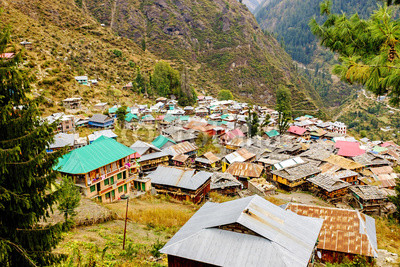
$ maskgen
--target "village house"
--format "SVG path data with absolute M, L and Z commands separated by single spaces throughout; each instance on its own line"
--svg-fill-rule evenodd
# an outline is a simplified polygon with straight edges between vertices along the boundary
M 273 194 L 275 194 L 276 187 L 265 179 L 266 178 L 254 178 L 248 181 L 248 187 L 249 191 L 254 193 L 263 197 Z
M 222 172 L 225 172 L 229 165 L 233 164 L 235 162 L 251 162 L 255 160 L 256 156 L 256 154 L 249 152 L 246 148 L 242 148 L 225 156 L 222 160 Z
M 20 42 L 20 46 L 21 44 L 25 49 L 30 50 L 33 48 L 32 43 L 33 42 L 25 41 L 27 40 Z
M 105 110 L 108 104 L 109 103 L 103 102 L 99 103 L 98 103 L 94 105 L 94 107 L 96 110 L 100 110 L 101 111 Z
M 196 167 L 198 168 L 202 168 L 210 170 L 216 170 L 221 168 L 221 158 L 218 157 L 211 152 L 206 152 L 206 153 L 199 157 L 196 157 L 195 159 Z
M 319 174 L 306 180 L 310 183 L 309 190 L 319 196 L 331 202 L 341 200 L 343 196 L 347 195 L 348 189 L 351 184 L 335 177 L 334 175 L 330 174 Z
M 51 124 L 56 122 L 57 123 L 57 127 L 56 131 L 64 133 L 71 132 L 75 131 L 75 117 L 72 115 L 66 115 L 63 113 L 55 113 L 45 118 L 49 124 Z
M 89 127 L 100 128 L 109 128 L 113 127 L 114 123 L 114 118 L 101 114 L 95 114 L 90 118 L 88 123 Z
M 278 131 L 274 129 L 273 129 L 269 131 L 266 131 L 264 137 L 267 138 L 274 138 L 280 135 Z
M 158 148 L 162 150 L 167 148 L 171 146 L 176 144 L 176 142 L 170 139 L 163 135 L 159 135 L 159 136 L 155 138 L 152 142 L 153 145 Z
M 252 163 L 246 162 L 234 162 L 234 163 L 230 165 L 226 171 L 228 173 L 232 175 L 237 179 L 243 184 L 245 188 L 248 188 L 248 180 L 249 180 L 253 178 L 260 178 L 263 173 L 263 167 L 260 165 Z
M 363 165 L 353 161 L 353 160 L 336 155 L 333 154 L 324 160 L 327 163 L 325 163 L 321 166 L 320 167 L 323 173 L 326 172 L 335 172 L 342 169 L 345 170 L 351 170 L 358 173 L 362 171 L 363 169 Z
M 347 131 L 347 126 L 343 123 L 338 121 L 334 121 L 336 122 L 329 124 L 331 125 L 327 127 L 328 131 L 333 132 L 334 132 L 338 133 L 342 135 L 346 135 Z
M 324 219 L 321 231 L 320 230 L 317 245 L 317 256 L 322 262 L 337 263 L 342 263 L 344 259 L 354 260 L 356 256 L 362 256 L 367 258 L 371 263 L 373 258 L 378 256 L 377 240 L 375 224 L 375 220 L 370 216 L 363 214 L 356 210 L 341 209 L 328 207 L 314 206 L 296 203 L 289 203 L 284 206 L 284 210 L 291 211 L 302 216 Z
M 111 202 L 119 199 L 122 194 L 130 193 L 130 184 L 138 174 L 138 166 L 134 163 L 130 163 L 130 158 L 134 156 L 135 151 L 119 143 L 113 139 L 102 136 L 91 144 L 74 150 L 59 158 L 57 165 L 53 169 L 64 175 L 72 177 L 76 184 L 81 190 L 85 197 L 95 199 L 102 202 Z
M 210 192 L 216 192 L 223 195 L 229 195 L 233 196 L 237 194 L 242 188 L 243 187 L 242 183 L 237 180 L 234 176 L 229 173 L 225 172 L 226 173 L 218 172 L 213 172 L 211 179 Z
M 359 163 L 365 167 L 365 168 L 372 167 L 378 167 L 389 166 L 391 163 L 387 160 L 382 157 L 382 156 L 372 153 L 368 152 L 361 155 L 353 157 L 352 158 L 355 162 Z
M 311 163 L 306 162 L 298 164 L 292 166 L 279 169 L 271 171 L 272 179 L 278 183 L 278 184 L 286 189 L 291 190 L 299 187 L 306 183 L 308 179 L 316 175 L 321 172 L 318 167 Z
M 158 166 L 156 170 L 146 177 L 151 179 L 151 183 L 158 194 L 167 194 L 180 200 L 191 201 L 194 203 L 198 203 L 204 200 L 210 190 L 210 185 L 212 173 L 203 171 L 197 172 L 193 169 L 181 168 L 169 166 Z
M 92 134 L 88 135 L 88 139 L 89 143 L 91 143 L 100 137 L 103 136 L 116 140 L 118 136 L 110 129 L 105 129 L 107 130 L 94 131 Z
M 355 208 L 363 210 L 363 213 L 369 214 L 382 215 L 385 209 L 385 205 L 387 204 L 387 195 L 380 189 L 376 186 L 364 185 L 355 185 L 350 187 L 353 197 L 350 203 Z
M 337 155 L 350 158 L 362 155 L 365 153 L 365 150 L 361 149 L 359 143 L 357 142 L 341 141 L 337 141 L 335 144 L 335 148 L 338 149 L 337 154 Z
M 193 163 L 196 156 L 198 148 L 197 146 L 191 143 L 186 141 L 186 142 L 179 143 L 171 146 L 164 150 L 167 153 L 174 157 L 174 156 L 178 155 L 183 154 L 189 157 L 192 164 Z
M 306 140 L 309 140 L 310 138 L 310 134 L 308 130 L 307 129 L 296 126 L 290 126 L 288 130 L 287 131 L 288 134 L 296 137 L 300 137 Z
M 81 104 L 82 98 L 78 97 L 74 97 L 76 98 L 69 98 L 62 100 L 63 106 L 68 109 L 77 109 L 81 108 Z
M 121 88 L 124 90 L 132 90 L 133 89 L 133 85 L 132 82 L 129 82 Z
M 398 179 L 398 174 L 395 173 L 392 167 L 388 166 L 385 166 L 381 167 L 369 168 L 372 173 L 372 176 L 375 180 L 380 189 L 381 188 L 394 189 L 399 178 Z
M 59 133 L 54 136 L 54 142 L 50 144 L 46 150 L 46 152 L 50 153 L 58 150 L 64 148 L 68 148 L 66 149 L 70 150 L 74 149 L 75 143 L 76 134 Z
M 186 115 L 193 115 L 194 113 L 194 107 L 190 106 L 188 106 L 184 107 L 185 116 Z
M 173 156 L 171 160 L 173 165 L 179 167 L 191 167 L 191 165 L 192 165 L 188 155 L 180 154 Z
M 244 133 L 239 129 L 235 129 L 227 132 L 223 135 L 220 138 L 221 143 L 224 145 L 231 140 L 237 137 L 245 137 Z
M 314 261 L 314 251 L 323 221 L 322 219 L 307 218 L 285 210 L 258 196 L 253 196 L 222 203 L 206 202 L 189 220 L 169 241 L 160 251 L 160 252 L 168 255 L 168 267 L 195 266 L 227 266 L 234 267 L 251 266 L 255 267 L 278 266 L 304 267 Z
M 86 76 L 78 76 L 74 77 L 77 82 L 82 85 L 90 85 L 88 79 L 88 77 Z
M 141 172 L 147 172 L 153 170 L 155 170 L 158 166 L 162 165 L 167 166 L 169 163 L 169 155 L 157 147 L 152 144 L 148 144 L 139 140 L 130 146 L 130 148 L 138 152 L 140 156 L 140 158 L 136 161 L 140 164 L 140 168 Z

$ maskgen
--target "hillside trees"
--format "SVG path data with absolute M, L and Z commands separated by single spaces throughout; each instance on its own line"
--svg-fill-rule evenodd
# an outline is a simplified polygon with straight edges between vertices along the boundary
M 120 124 L 120 125 L 122 129 L 125 120 L 125 116 L 126 116 L 128 112 L 127 113 L 127 108 L 126 106 L 122 106 L 117 109 L 116 114 L 117 119 Z
M 392 19 L 392 9 L 385 5 L 374 12 L 372 16 L 366 20 L 361 19 L 356 13 L 349 18 L 344 14 L 332 14 L 330 11 L 331 2 L 327 1 L 321 4 L 321 14 L 325 14 L 327 18 L 325 22 L 320 25 L 314 18 L 310 22 L 311 31 L 320 39 L 322 45 L 339 54 L 342 65 L 336 65 L 333 71 L 345 81 L 349 83 L 358 83 L 363 85 L 370 91 L 378 95 L 388 94 L 390 98 L 390 103 L 396 106 L 400 104 L 400 60 L 399 56 L 400 50 L 400 25 L 399 20 Z
M 284 134 L 289 127 L 289 122 L 291 118 L 292 113 L 291 100 L 291 94 L 288 88 L 286 87 L 281 86 L 277 89 L 276 94 L 276 110 L 278 113 L 278 124 L 279 132 L 280 134 Z
M 229 90 L 220 90 L 218 94 L 218 100 L 222 101 L 223 100 L 231 100 L 233 99 L 233 95 L 231 91 Z
M 29 90 L 31 80 L 28 73 L 22 69 L 22 57 L 20 52 L 16 52 L 10 44 L 10 28 L 2 28 L 0 32 L 0 54 L 7 52 L 15 52 L 14 58 L 8 59 L 0 58 L 0 180 L 0 266 L 47 266 L 60 261 L 61 257 L 50 252 L 61 239 L 61 224 L 50 225 L 52 224 L 39 225 L 39 222 L 49 216 L 49 212 L 58 199 L 58 192 L 50 189 L 50 185 L 54 183 L 56 178 L 56 172 L 51 169 L 63 152 L 57 151 L 50 154 L 46 153 L 46 149 L 53 140 L 55 126 L 40 121 L 40 115 L 35 102 L 27 98 L 26 94 Z

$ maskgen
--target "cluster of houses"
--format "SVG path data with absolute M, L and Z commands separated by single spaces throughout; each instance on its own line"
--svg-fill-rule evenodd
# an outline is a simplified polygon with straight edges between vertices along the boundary
M 268 118 L 269 122 L 263 130 L 263 136 L 249 137 L 246 119 L 249 111 L 247 104 L 234 101 L 218 101 L 210 97 L 199 96 L 198 107 L 187 113 L 190 108 L 181 109 L 174 100 L 159 97 L 154 106 L 141 105 L 127 108 L 126 126 L 134 119 L 137 123 L 131 125 L 153 124 L 160 134 L 153 141 L 148 143 L 139 140 L 129 146 L 132 152 L 129 162 L 136 167 L 137 181 L 131 183 L 133 189 L 152 188 L 157 192 L 166 193 L 181 199 L 191 200 L 197 203 L 207 198 L 209 191 L 216 190 L 221 193 L 236 194 L 243 188 L 260 195 L 272 194 L 277 187 L 288 191 L 297 190 L 309 191 L 333 203 L 344 202 L 371 214 L 381 214 L 393 211 L 393 206 L 388 200 L 388 196 L 393 195 L 398 175 L 392 169 L 398 165 L 400 157 L 400 147 L 393 142 L 371 141 L 365 138 L 358 141 L 346 134 L 346 125 L 340 122 L 325 122 L 309 115 L 296 118 L 285 134 L 280 135 L 276 125 L 277 114 L 274 110 L 257 106 L 252 109 L 259 114 L 260 122 Z M 49 145 L 49 152 L 68 146 L 72 151 L 93 145 L 100 136 L 111 138 L 115 143 L 118 137 L 112 130 L 116 120 L 115 114 L 119 106 L 114 106 L 108 109 L 108 115 L 96 114 L 88 118 L 60 113 L 54 114 L 45 119 L 50 122 L 58 121 L 58 133 L 53 144 Z M 206 137 L 212 139 L 219 152 L 204 151 L 200 154 L 195 140 Z M 74 127 L 89 127 L 99 129 L 86 138 L 79 137 L 74 131 Z M 206 116 L 195 115 L 198 109 L 205 109 Z M 165 173 L 162 182 L 157 179 L 158 173 Z M 197 183 L 199 176 L 205 179 L 201 184 Z M 78 98 L 69 98 L 77 105 Z M 182 185 L 182 176 L 188 181 Z M 186 187 L 189 183 L 193 187 Z
M 217 101 L 209 97 L 199 97 L 197 108 L 179 108 L 174 100 L 159 98 L 156 105 L 151 107 L 145 105 L 127 108 L 126 127 L 135 127 L 141 124 L 153 124 L 160 134 L 150 142 L 138 140 L 128 147 L 118 142 L 118 136 L 112 131 L 118 106 L 108 108 L 108 115 L 95 114 L 89 118 L 58 113 L 45 119 L 50 122 L 57 121 L 59 125 L 55 142 L 49 146 L 49 153 L 67 145 L 71 151 L 62 157 L 54 168 L 62 174 L 72 177 L 85 196 L 103 202 L 117 201 L 123 194 L 141 191 L 169 195 L 177 199 L 197 203 L 207 200 L 211 191 L 227 195 L 254 195 L 265 196 L 275 193 L 276 188 L 288 191 L 298 190 L 307 191 L 332 203 L 345 203 L 352 206 L 355 210 L 308 206 L 290 203 L 283 207 L 278 207 L 257 196 L 242 198 L 226 204 L 206 203 L 166 245 L 160 252 L 168 254 L 169 266 L 201 266 L 205 264 L 223 266 L 265 266 L 265 262 L 287 266 L 305 266 L 317 258 L 323 261 L 340 261 L 345 257 L 351 258 L 360 255 L 370 258 L 376 257 L 377 250 L 374 220 L 366 214 L 380 215 L 394 211 L 394 205 L 387 199 L 393 193 L 399 175 L 393 171 L 400 161 L 400 147 L 393 142 L 373 141 L 366 139 L 357 140 L 346 134 L 346 126 L 340 122 L 324 122 L 310 115 L 296 118 L 285 134 L 279 134 L 276 123 L 276 111 L 267 108 L 253 107 L 261 122 L 268 118 L 269 122 L 260 135 L 249 137 L 246 118 L 249 111 L 246 104 L 233 101 Z M 70 127 L 89 127 L 97 130 L 86 138 L 79 137 Z M 219 153 L 199 149 L 201 138 L 211 139 Z M 253 262 L 252 253 L 257 253 L 259 262 Z M 197 110 L 205 110 L 200 115 Z M 232 251 L 241 251 L 240 255 Z

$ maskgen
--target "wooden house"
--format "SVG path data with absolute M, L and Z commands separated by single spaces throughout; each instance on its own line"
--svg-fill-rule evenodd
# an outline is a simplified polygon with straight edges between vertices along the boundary
M 354 185 L 358 184 L 358 178 L 359 174 L 356 172 L 349 170 L 342 170 L 334 173 L 332 175 L 334 178 L 339 179 L 348 183 Z
M 211 170 L 215 170 L 221 168 L 221 158 L 218 157 L 211 152 L 206 152 L 206 153 L 199 157 L 195 158 L 196 167 L 201 168 L 203 168 Z
M 278 184 L 286 189 L 292 189 L 297 188 L 301 186 L 306 183 L 308 178 L 314 177 L 316 175 L 321 172 L 320 169 L 311 163 L 306 162 L 298 164 L 292 166 L 279 169 L 271 171 L 272 179 L 278 183 Z
M 32 43 L 32 42 L 27 41 L 24 41 L 20 42 L 20 46 L 21 44 L 25 49 L 30 50 L 33 48 Z
M 361 209 L 364 213 L 369 214 L 381 215 L 384 210 L 384 207 L 387 202 L 387 195 L 380 189 L 376 186 L 364 185 L 355 185 L 350 187 L 353 197 L 351 203 L 353 207 Z
M 398 174 L 394 172 L 393 168 L 389 166 L 382 166 L 384 167 L 380 167 L 370 168 L 370 169 L 372 176 L 375 180 L 380 188 L 394 189 L 396 185 L 396 183 L 399 179 Z
M 215 192 L 219 193 L 223 195 L 235 195 L 241 190 L 243 186 L 242 183 L 237 180 L 234 176 L 229 173 L 225 172 L 226 173 L 218 172 L 214 172 L 211 178 L 210 192 Z
M 95 114 L 89 119 L 88 123 L 89 127 L 100 128 L 108 128 L 113 127 L 114 123 L 114 118 L 101 114 Z
M 75 97 L 73 98 L 69 98 L 62 100 L 63 106 L 68 109 L 77 109 L 81 108 L 81 104 L 82 98 L 80 97 Z
M 168 147 L 168 150 L 164 150 L 167 152 L 171 154 L 171 156 L 174 156 L 182 154 L 186 155 L 190 158 L 192 163 L 194 163 L 194 160 L 196 156 L 198 148 L 196 145 L 191 143 L 187 141 L 180 143 Z
M 113 139 L 102 136 L 89 145 L 76 149 L 63 156 L 59 159 L 57 164 L 53 169 L 60 172 L 62 174 L 73 178 L 76 184 L 81 190 L 85 197 L 95 199 L 104 202 L 111 202 L 119 199 L 122 194 L 129 193 L 131 183 L 137 176 L 139 166 L 134 162 L 130 162 L 130 158 L 137 152 L 119 143 Z
M 263 167 L 260 165 L 252 163 L 246 162 L 234 162 L 234 163 L 230 165 L 226 171 L 228 173 L 232 175 L 237 179 L 243 184 L 245 188 L 248 188 L 248 180 L 252 179 L 253 178 L 260 178 L 263 173 Z
M 307 129 L 297 126 L 290 126 L 288 130 L 287 131 L 288 134 L 296 137 L 300 137 L 306 140 L 309 140 L 310 138 L 310 133 Z
M 329 174 L 319 174 L 306 180 L 310 183 L 310 191 L 315 193 L 325 199 L 329 201 L 335 201 L 339 200 L 348 193 L 348 189 L 351 184 L 337 178 L 333 175 Z
M 202 171 L 195 173 L 195 170 L 191 169 L 168 166 L 159 166 L 156 170 L 146 177 L 151 179 L 151 184 L 159 194 L 167 194 L 180 200 L 191 201 L 194 203 L 198 203 L 204 200 L 210 190 L 210 185 L 212 173 Z
M 168 255 L 168 267 L 194 266 L 198 267 L 225 266 L 233 267 L 254 266 L 307 266 L 313 262 L 315 246 L 322 224 L 323 220 L 307 218 L 285 210 L 258 196 L 252 196 L 222 203 L 206 202 L 169 241 L 160 251 L 160 252 Z
M 163 165 L 168 165 L 169 163 L 170 156 L 157 147 L 152 144 L 149 144 L 141 141 L 137 141 L 130 147 L 139 153 L 141 157 L 137 160 L 140 165 L 140 168 L 142 172 L 147 172 L 153 170 L 155 170 L 158 166 Z
M 222 160 L 222 171 L 225 172 L 229 165 L 233 164 L 235 162 L 251 162 L 255 160 L 256 156 L 256 154 L 249 152 L 246 148 L 242 148 L 225 156 Z
M 133 85 L 132 82 L 130 82 L 128 83 L 121 88 L 124 90 L 132 90 L 133 89 Z
M 319 233 L 317 248 L 317 257 L 321 262 L 336 263 L 342 263 L 346 258 L 351 261 L 357 256 L 366 257 L 371 263 L 373 258 L 378 257 L 377 239 L 375 225 L 375 220 L 367 215 L 363 214 L 356 210 L 340 209 L 336 208 L 316 206 L 294 203 L 288 203 L 284 208 L 299 215 L 314 218 L 324 219 L 321 231 Z
M 191 163 L 189 159 L 189 156 L 184 154 L 179 154 L 177 155 L 176 155 L 171 159 L 174 166 L 181 167 L 188 167 L 192 164 Z
M 263 197 L 273 194 L 275 194 L 275 191 L 276 187 L 265 179 L 266 178 L 254 178 L 248 181 L 248 187 L 249 191 L 254 193 Z

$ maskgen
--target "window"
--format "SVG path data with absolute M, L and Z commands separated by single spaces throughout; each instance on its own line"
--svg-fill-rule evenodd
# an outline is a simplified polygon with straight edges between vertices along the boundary
M 93 184 L 90 188 L 90 192 L 94 192 L 96 190 L 96 186 L 94 185 Z
M 106 193 L 105 196 L 106 199 L 110 199 L 110 192 L 108 193 Z
M 115 198 L 115 190 L 111 191 L 111 194 L 112 198 Z
M 123 174 L 123 179 L 126 179 L 126 171 L 124 171 Z
M 123 190 L 123 186 L 119 186 L 121 187 L 118 187 L 118 191 L 120 194 Z
M 124 187 L 124 193 L 127 193 L 127 184 L 125 184 Z
M 114 184 L 114 177 L 109 178 L 111 179 L 111 184 Z
M 122 178 L 122 173 L 118 173 L 117 176 L 117 178 L 118 180 Z
M 104 185 L 109 185 L 109 179 L 105 179 L 107 180 L 104 180 Z

